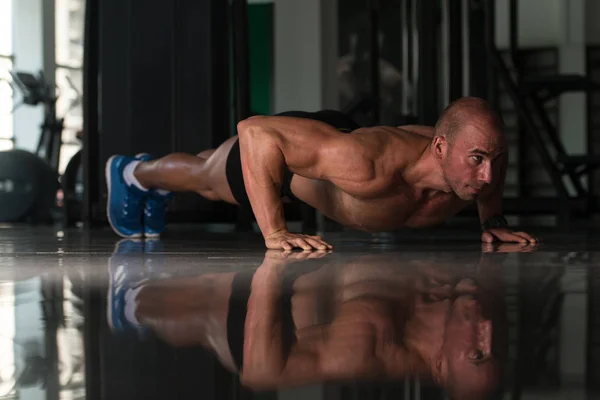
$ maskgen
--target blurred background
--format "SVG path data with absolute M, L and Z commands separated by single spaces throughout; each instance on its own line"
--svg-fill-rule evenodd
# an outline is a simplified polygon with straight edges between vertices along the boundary
M 113 154 L 148 152 L 158 156 L 177 151 L 196 152 L 216 146 L 235 133 L 236 122 L 253 114 L 270 114 L 292 110 L 338 109 L 347 112 L 363 126 L 417 123 L 432 125 L 447 103 L 464 95 L 487 98 L 503 115 L 510 144 L 510 163 L 505 194 L 506 213 L 512 223 L 558 227 L 589 226 L 598 213 L 598 175 L 600 140 L 596 75 L 600 66 L 600 31 L 594 19 L 600 3 L 594 1 L 540 0 L 344 0 L 277 0 L 180 0 L 168 2 L 152 0 L 0 0 L 0 222 L 46 222 L 85 226 L 106 225 L 104 163 Z M 222 223 L 243 227 L 249 217 L 238 215 L 236 207 L 208 202 L 194 194 L 178 194 L 170 208 L 169 222 Z M 288 219 L 314 225 L 314 215 L 290 208 Z M 475 210 L 467 210 L 447 224 L 472 220 Z

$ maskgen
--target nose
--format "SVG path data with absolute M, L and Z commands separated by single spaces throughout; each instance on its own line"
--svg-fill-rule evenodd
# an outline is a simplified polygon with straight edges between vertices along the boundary
M 479 179 L 482 183 L 489 184 L 491 183 L 492 179 L 492 172 L 491 165 L 487 164 L 484 164 L 481 169 L 480 167 L 479 175 Z

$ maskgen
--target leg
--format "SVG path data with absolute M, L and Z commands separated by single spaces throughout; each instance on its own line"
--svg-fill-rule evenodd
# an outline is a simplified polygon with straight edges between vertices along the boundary
M 222 200 L 232 204 L 237 204 L 229 187 L 226 175 L 226 164 L 228 153 L 238 137 L 234 137 L 227 140 L 216 149 L 205 150 L 196 156 L 184 153 L 173 153 L 159 159 L 145 162 L 140 162 L 134 170 L 134 175 L 141 185 L 149 189 L 158 189 L 175 192 L 195 192 L 208 199 L 215 201 Z
M 217 148 L 206 150 L 195 156 L 183 153 L 174 153 L 153 161 L 149 155 L 139 155 L 135 157 L 114 156 L 109 159 L 106 166 L 106 176 L 108 191 L 107 214 L 111 226 L 116 233 L 124 237 L 157 237 L 163 232 L 165 225 L 165 217 L 166 203 L 172 192 L 195 192 L 210 200 L 216 201 L 220 200 L 233 204 L 238 204 L 229 185 L 227 171 L 229 153 L 238 139 L 234 137 L 226 141 Z M 240 167 L 233 179 L 239 192 L 244 190 Z M 234 164 L 230 170 L 236 169 Z
M 235 273 L 224 273 L 222 274 L 206 274 L 198 277 L 184 278 L 179 278 L 150 282 L 141 289 L 135 300 L 135 317 L 138 323 L 151 329 L 156 335 L 169 344 L 176 347 L 184 347 L 200 345 L 213 351 L 228 370 L 235 370 L 235 365 L 230 352 L 227 340 L 227 322 L 229 301 L 232 294 L 231 286 Z

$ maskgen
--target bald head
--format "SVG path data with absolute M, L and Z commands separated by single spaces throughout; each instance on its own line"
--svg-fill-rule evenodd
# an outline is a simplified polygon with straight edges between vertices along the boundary
M 453 102 L 444 110 L 435 127 L 435 136 L 445 136 L 447 141 L 451 144 L 453 144 L 459 132 L 469 125 L 475 125 L 483 126 L 485 130 L 493 134 L 500 134 L 503 132 L 504 124 L 501 117 L 492 108 L 488 102 L 483 99 L 474 97 L 464 97 Z

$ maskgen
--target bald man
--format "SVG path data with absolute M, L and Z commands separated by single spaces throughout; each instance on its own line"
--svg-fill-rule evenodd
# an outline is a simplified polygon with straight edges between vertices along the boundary
M 204 151 L 195 156 L 178 152 L 155 160 L 144 154 L 135 157 L 113 156 L 107 161 L 106 174 L 109 194 L 107 208 L 108 218 L 115 232 L 124 237 L 159 236 L 164 228 L 165 203 L 172 192 L 195 192 L 208 199 L 236 204 L 249 209 L 253 212 L 268 249 L 332 249 L 321 237 L 288 232 L 283 210 L 284 201 L 303 202 L 346 227 L 368 232 L 390 231 L 402 227 L 421 228 L 439 224 L 476 201 L 482 229 L 482 242 L 536 242 L 535 238 L 524 232 L 512 232 L 502 214 L 502 199 L 508 156 L 502 120 L 483 99 L 463 97 L 447 107 L 435 127 L 417 126 L 360 128 L 347 116 L 333 110 L 311 113 L 293 112 L 270 116 L 253 117 L 238 123 L 238 135 L 229 139 L 217 148 Z
M 131 329 L 152 332 L 172 346 L 184 347 L 201 345 L 213 351 L 227 369 L 238 374 L 243 385 L 258 391 L 335 381 L 402 381 L 408 376 L 419 376 L 422 384 L 432 383 L 445 389 L 453 399 L 486 399 L 500 387 L 508 333 L 504 300 L 502 266 L 495 258 L 481 259 L 478 253 L 458 256 L 454 253 L 442 254 L 433 261 L 392 253 L 337 259 L 324 252 L 293 252 L 267 251 L 261 266 L 237 272 L 224 272 L 163 279 L 144 279 L 133 286 L 114 275 L 110 287 L 126 293 L 109 314 L 109 323 L 116 333 Z

